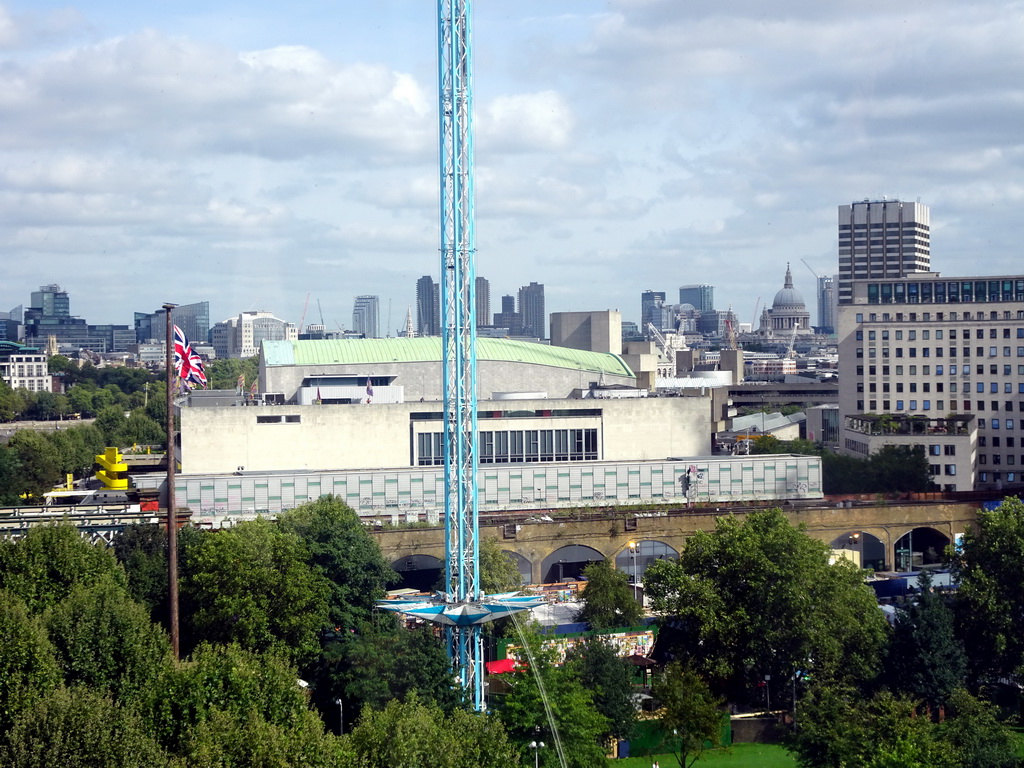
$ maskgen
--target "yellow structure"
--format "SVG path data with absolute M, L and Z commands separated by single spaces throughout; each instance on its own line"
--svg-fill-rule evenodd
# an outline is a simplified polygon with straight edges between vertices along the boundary
M 95 460 L 101 467 L 96 473 L 96 478 L 102 482 L 105 489 L 114 490 L 128 490 L 128 465 L 123 461 L 124 457 L 116 447 L 107 447 L 103 454 L 96 455 Z

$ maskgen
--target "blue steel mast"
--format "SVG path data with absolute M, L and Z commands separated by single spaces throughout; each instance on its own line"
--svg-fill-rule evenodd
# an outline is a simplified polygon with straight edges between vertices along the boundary
M 468 692 L 476 710 L 484 710 L 484 659 L 481 624 L 543 603 L 544 599 L 511 593 L 484 596 L 479 580 L 479 552 L 476 354 L 474 193 L 473 187 L 472 76 L 470 0 L 438 0 L 440 207 L 441 240 L 440 249 L 445 479 L 445 580 L 442 590 L 431 599 L 386 600 L 377 604 L 383 609 L 422 618 L 445 626 L 448 652 L 459 682 Z
M 475 239 L 471 21 L 471 0 L 438 0 L 438 45 L 441 299 L 445 477 L 445 531 L 446 535 L 444 596 L 448 602 L 463 603 L 480 599 L 479 578 L 477 495 L 477 424 L 475 282 Z M 447 628 L 449 652 L 463 685 L 482 699 L 483 654 L 480 625 Z

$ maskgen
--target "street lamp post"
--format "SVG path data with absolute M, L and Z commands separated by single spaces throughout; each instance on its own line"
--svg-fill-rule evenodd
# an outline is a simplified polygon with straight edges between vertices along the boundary
M 339 736 L 344 734 L 343 706 L 343 699 L 339 697 L 333 701 L 339 706 Z
M 538 768 L 539 764 L 539 749 L 545 746 L 544 742 L 531 741 L 529 745 L 530 748 L 533 749 L 535 756 L 535 768 Z
M 628 544 L 632 558 L 632 571 L 633 583 L 634 599 L 636 602 L 638 598 L 637 591 L 637 580 L 638 576 L 637 571 L 637 561 L 636 559 L 638 542 L 630 541 Z

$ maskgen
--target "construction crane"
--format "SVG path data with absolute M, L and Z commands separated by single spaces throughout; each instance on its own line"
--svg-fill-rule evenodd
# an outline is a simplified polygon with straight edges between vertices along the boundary
M 671 360 L 675 351 L 670 346 L 666 338 L 653 323 L 648 322 L 647 327 L 648 331 L 654 338 L 663 356 L 667 359 Z
M 820 277 L 810 266 L 808 262 L 803 258 L 801 258 L 801 260 L 809 270 L 816 279 L 816 280 L 821 278 Z
M 304 320 L 308 307 L 310 297 L 311 293 L 307 293 L 302 314 L 300 318 L 300 322 L 298 328 L 299 334 L 303 333 L 304 329 Z
M 443 584 L 433 601 L 381 601 L 379 607 L 432 621 L 445 627 L 449 657 L 456 676 L 477 711 L 484 711 L 484 652 L 481 628 L 484 622 L 541 604 L 543 599 L 510 594 L 488 597 L 482 592 L 479 575 L 476 316 L 475 309 L 475 249 L 471 12 L 471 0 L 438 0 L 439 170 L 440 192 L 440 246 L 445 504 L 445 567 Z

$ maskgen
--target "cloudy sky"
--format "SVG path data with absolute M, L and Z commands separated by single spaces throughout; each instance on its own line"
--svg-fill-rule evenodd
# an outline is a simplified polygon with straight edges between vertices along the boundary
M 781 286 L 787 260 L 813 313 L 813 271 L 836 271 L 836 205 L 866 198 L 919 199 L 932 208 L 932 267 L 947 274 L 1021 273 L 1024 235 L 1024 2 L 753 0 L 477 0 L 475 18 L 478 273 L 491 281 L 492 306 L 530 281 L 545 283 L 548 312 L 619 308 L 626 320 L 638 320 L 641 290 L 664 290 L 672 300 L 681 284 L 711 282 L 719 308 L 731 305 L 745 323 Z M 59 283 L 71 294 L 72 312 L 94 323 L 132 323 L 133 311 L 153 311 L 164 302 L 210 301 L 214 322 L 248 309 L 265 309 L 293 322 L 318 320 L 318 300 L 327 325 L 350 327 L 354 295 L 379 294 L 383 325 L 402 326 L 418 276 L 437 273 L 436 4 L 427 0 L 231 1 L 0 0 L 0 247 L 4 256 L 0 309 L 28 303 L 29 293 L 43 283 Z

